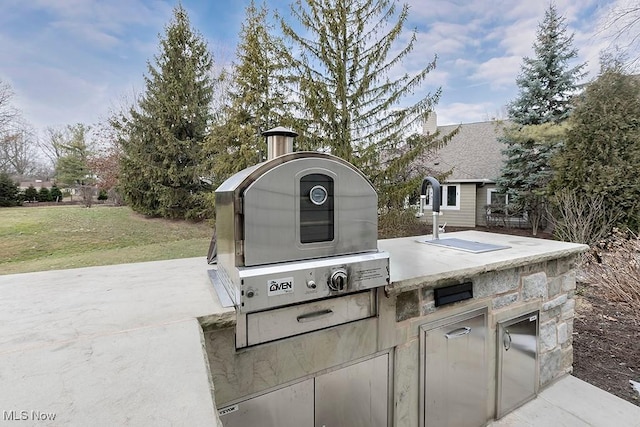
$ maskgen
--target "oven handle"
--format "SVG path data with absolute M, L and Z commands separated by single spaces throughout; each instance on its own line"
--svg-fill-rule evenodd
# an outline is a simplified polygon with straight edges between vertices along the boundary
M 330 309 L 326 309 L 315 312 L 304 314 L 297 316 L 297 321 L 300 323 L 309 322 L 326 318 L 331 316 L 335 313 Z

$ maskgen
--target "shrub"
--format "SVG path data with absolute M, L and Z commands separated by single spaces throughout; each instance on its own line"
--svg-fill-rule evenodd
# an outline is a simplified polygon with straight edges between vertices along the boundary
M 38 193 L 38 201 L 41 202 L 48 202 L 52 201 L 51 193 L 50 193 L 49 189 L 45 187 L 41 187 Z
M 102 189 L 100 189 L 99 192 L 97 199 L 101 201 L 107 200 L 108 199 L 108 195 L 106 190 Z
M 24 192 L 24 197 L 26 201 L 30 202 L 34 202 L 38 200 L 38 192 L 33 185 L 30 185 Z
M 431 232 L 432 227 L 416 217 L 414 209 L 388 209 L 380 214 L 378 220 L 378 237 L 382 239 L 388 238 L 403 237 L 427 234 Z
M 20 204 L 18 185 L 11 180 L 7 173 L 0 173 L 0 206 L 5 207 L 15 206 Z
M 599 241 L 611 233 L 619 215 L 605 208 L 605 200 L 603 196 L 594 194 L 580 194 L 575 190 L 563 189 L 550 198 L 551 206 L 547 212 L 554 228 L 554 236 L 560 240 L 578 243 L 591 244 Z
M 50 190 L 51 200 L 57 202 L 61 202 L 63 198 L 63 196 L 61 190 L 54 184 Z
M 602 240 L 592 247 L 591 251 L 583 258 L 582 268 L 589 283 L 603 288 L 611 301 L 616 301 L 632 303 L 637 308 L 640 304 L 640 238 L 628 229 L 624 232 L 615 228 L 613 232 L 608 238 Z

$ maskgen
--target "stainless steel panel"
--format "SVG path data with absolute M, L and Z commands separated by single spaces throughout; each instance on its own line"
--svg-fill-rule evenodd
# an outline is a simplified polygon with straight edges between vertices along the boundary
M 325 153 L 313 152 L 298 152 L 284 155 L 244 170 L 231 177 L 216 189 L 216 223 L 218 247 L 218 264 L 229 269 L 233 266 L 252 265 L 377 250 L 377 194 L 370 183 L 359 170 L 344 160 Z M 298 233 L 299 228 L 298 177 L 315 171 L 325 173 L 336 178 L 336 235 L 333 242 L 301 244 Z
M 538 377 L 538 312 L 534 312 L 499 324 L 497 341 L 498 345 L 498 379 L 497 418 L 501 417 L 534 397 L 537 391 Z
M 316 427 L 382 427 L 388 425 L 388 395 L 389 373 L 389 355 L 385 354 L 326 374 L 321 375 L 316 378 L 316 408 L 315 423 Z
M 238 269 L 242 292 L 232 293 L 238 297 L 237 304 L 241 312 L 249 312 L 306 301 L 355 292 L 385 285 L 389 283 L 389 254 L 384 251 L 364 254 L 351 255 L 265 266 L 251 267 L 242 267 Z M 347 280 L 343 290 L 334 290 L 329 287 L 329 279 L 334 272 L 340 269 L 347 273 Z
M 376 291 L 367 291 L 339 297 L 321 300 L 314 302 L 260 312 L 247 314 L 246 318 L 247 338 L 247 345 L 253 345 L 307 332 L 313 331 L 349 322 L 374 316 L 376 312 Z
M 311 158 L 301 157 L 276 166 L 266 172 L 252 183 L 244 192 L 244 265 L 249 266 L 304 259 L 377 250 L 377 194 L 367 179 L 352 166 L 329 157 L 323 158 Z M 334 237 L 333 241 L 303 244 L 300 235 L 300 179 L 307 174 L 324 174 L 334 179 L 334 208 L 335 222 Z
M 421 375 L 420 394 L 420 426 L 479 427 L 487 422 L 486 340 L 487 328 L 486 309 L 482 309 L 460 315 L 421 327 L 420 356 Z
M 225 427 L 248 427 L 252 426 L 269 427 L 314 427 L 314 379 L 307 380 L 233 405 L 218 409 L 220 418 Z

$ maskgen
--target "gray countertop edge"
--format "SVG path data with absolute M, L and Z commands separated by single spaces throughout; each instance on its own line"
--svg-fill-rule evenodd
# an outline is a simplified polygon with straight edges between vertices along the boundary
M 484 273 L 520 267 L 527 265 L 559 259 L 578 255 L 585 252 L 589 249 L 589 245 L 575 244 L 573 248 L 550 251 L 545 253 L 526 256 L 484 264 L 467 268 L 455 269 L 445 272 L 433 274 L 397 281 L 385 286 L 385 291 L 387 295 L 391 296 L 410 291 L 425 288 L 432 288 L 436 287 L 444 282 L 449 282 L 467 280 L 474 276 Z

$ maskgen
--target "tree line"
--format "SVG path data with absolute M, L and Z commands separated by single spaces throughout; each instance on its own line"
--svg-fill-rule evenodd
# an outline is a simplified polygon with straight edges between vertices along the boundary
M 186 11 L 180 6 L 175 8 L 173 18 L 160 42 L 160 52 L 148 66 L 145 91 L 133 107 L 113 117 L 111 123 L 117 131 L 118 146 L 122 149 L 119 183 L 125 200 L 133 209 L 148 215 L 175 218 L 204 218 L 213 216 L 213 189 L 235 172 L 266 159 L 266 146 L 261 133 L 278 125 L 294 128 L 299 135 L 296 149 L 325 151 L 346 159 L 362 170 L 379 191 L 381 207 L 392 208 L 400 206 L 406 197 L 416 191 L 425 172 L 421 158 L 438 145 L 446 143 L 450 136 L 422 135 L 419 125 L 441 96 L 438 88 L 406 106 L 408 96 L 423 85 L 429 72 L 435 68 L 435 55 L 414 75 L 394 76 L 391 72 L 415 48 L 415 35 L 403 46 L 398 38 L 408 17 L 408 6 L 389 0 L 378 0 L 371 2 L 298 0 L 291 5 L 289 17 L 270 15 L 265 5 L 248 4 L 235 60 L 228 75 L 212 76 L 213 59 L 201 35 L 191 27 Z M 226 102 L 217 110 L 210 108 L 215 87 L 221 84 L 227 88 L 222 95 Z
M 144 92 L 118 112 L 114 112 L 106 125 L 96 129 L 80 124 L 48 131 L 44 150 L 55 165 L 55 176 L 67 186 L 92 189 L 98 184 L 142 214 L 172 218 L 204 219 L 214 216 L 213 189 L 233 173 L 266 159 L 266 148 L 262 132 L 280 124 L 299 132 L 295 149 L 328 151 L 349 161 L 361 169 L 379 191 L 381 211 L 400 208 L 415 192 L 426 173 L 445 177 L 444 172 L 425 170 L 426 158 L 454 135 L 423 135 L 418 126 L 437 103 L 442 91 L 438 87 L 412 103 L 408 96 L 424 86 L 438 61 L 435 52 L 416 74 L 395 73 L 417 43 L 416 33 L 403 45 L 399 37 L 408 17 L 409 7 L 392 0 L 362 2 L 350 0 L 294 0 L 287 15 L 270 13 L 265 4 L 249 3 L 239 36 L 235 60 L 229 70 L 216 72 L 215 62 L 202 35 L 192 27 L 184 7 L 178 5 L 159 42 L 158 54 L 148 62 Z M 545 218 L 551 218 L 558 229 L 567 228 L 588 210 L 603 209 L 597 222 L 638 227 L 638 181 L 635 175 L 638 152 L 638 79 L 630 78 L 620 56 L 603 56 L 601 73 L 591 84 L 579 86 L 585 64 L 571 65 L 577 56 L 564 20 L 551 3 L 538 29 L 533 58 L 524 58 L 521 72 L 517 79 L 518 97 L 508 105 L 508 119 L 503 140 L 507 160 L 497 184 L 510 204 L 527 213 L 535 231 Z M 7 92 L 0 91 L 0 125 L 11 122 L 16 112 L 6 109 Z M 6 154 L 0 166 L 7 170 Z

